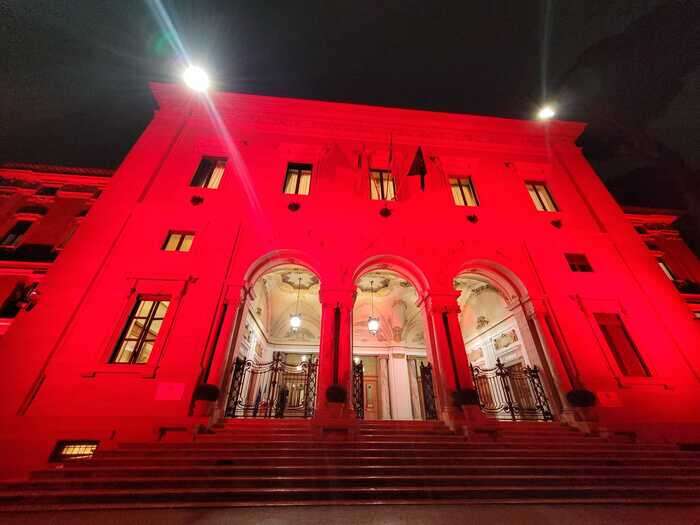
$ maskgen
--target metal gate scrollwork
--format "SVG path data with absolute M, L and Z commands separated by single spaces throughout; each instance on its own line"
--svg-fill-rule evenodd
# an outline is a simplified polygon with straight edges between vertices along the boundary
M 435 398 L 432 371 L 432 365 L 430 364 L 425 365 L 420 362 L 420 381 L 422 390 L 425 420 L 432 420 L 437 419 L 437 412 L 435 402 Z
M 361 361 L 358 363 L 353 363 L 353 378 L 352 383 L 353 399 L 353 403 L 357 419 L 364 419 L 364 389 L 363 368 L 363 364 Z
M 486 369 L 472 366 L 472 371 L 475 387 L 479 397 L 479 402 L 482 412 L 497 419 L 520 420 L 537 420 L 552 421 L 553 417 L 537 367 L 523 367 L 519 365 L 507 367 L 497 358 L 495 368 Z
M 292 365 L 285 362 L 284 354 L 276 353 L 270 362 L 259 363 L 241 358 L 236 359 L 228 404 L 225 417 L 260 418 L 288 418 L 292 417 L 305 418 L 313 417 L 316 394 L 317 362 L 311 360 L 303 361 L 297 365 Z

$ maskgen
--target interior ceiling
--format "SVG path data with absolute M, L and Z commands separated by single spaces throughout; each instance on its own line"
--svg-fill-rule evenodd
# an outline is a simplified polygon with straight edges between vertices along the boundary
M 419 305 L 417 292 L 411 283 L 397 274 L 387 270 L 377 270 L 365 274 L 357 280 L 357 294 L 353 315 L 353 341 L 356 346 L 405 346 L 413 348 L 425 348 L 424 316 Z M 317 276 L 305 268 L 294 265 L 284 265 L 275 268 L 262 276 L 254 285 L 255 297 L 252 309 L 269 342 L 281 344 L 319 345 L 320 337 L 321 308 L 319 298 L 320 283 Z M 507 314 L 503 300 L 498 291 L 483 277 L 471 275 L 463 275 L 454 280 L 455 287 L 460 293 L 458 300 L 462 312 L 460 316 L 464 336 L 469 337 L 487 326 Z M 369 334 L 367 322 L 370 315 L 379 319 L 381 327 L 376 335 Z M 289 319 L 295 313 L 301 314 L 302 324 L 297 333 L 291 330 Z
M 254 286 L 255 299 L 252 305 L 252 310 L 269 341 L 273 343 L 288 344 L 318 344 L 320 337 L 320 324 L 321 308 L 318 294 L 320 285 L 318 277 L 307 269 L 294 265 L 283 265 L 275 268 L 260 277 Z M 291 316 L 296 313 L 301 314 L 302 324 L 297 332 L 292 331 L 289 322 Z
M 357 282 L 357 295 L 353 315 L 353 340 L 355 344 L 373 346 L 377 345 L 390 346 L 402 345 L 421 348 L 425 347 L 424 326 L 424 317 L 418 305 L 418 295 L 412 284 L 397 274 L 389 271 L 380 270 L 364 274 Z M 367 322 L 370 315 L 380 320 L 380 331 L 374 336 L 368 332 Z

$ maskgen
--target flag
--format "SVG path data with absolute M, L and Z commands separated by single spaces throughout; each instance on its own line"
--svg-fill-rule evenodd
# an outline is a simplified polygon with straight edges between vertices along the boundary
M 420 176 L 420 186 L 422 192 L 425 188 L 425 177 L 427 173 L 427 169 L 421 147 L 419 146 L 410 168 L 408 172 L 407 176 Z

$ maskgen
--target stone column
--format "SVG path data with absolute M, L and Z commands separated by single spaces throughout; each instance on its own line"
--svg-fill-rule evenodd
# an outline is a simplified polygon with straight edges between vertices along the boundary
M 391 420 L 391 405 L 390 388 L 388 366 L 388 362 L 389 356 L 385 355 L 381 355 L 377 357 L 378 369 L 378 379 L 381 398 L 381 411 L 380 418 L 384 420 Z
M 410 392 L 411 401 L 413 417 L 415 419 L 424 419 L 423 408 L 419 391 L 417 376 L 418 374 L 418 370 L 417 361 L 414 359 L 408 359 L 408 368 Z
M 462 336 L 458 318 L 459 308 L 457 301 L 459 293 L 455 291 L 450 293 L 438 294 L 431 294 L 427 299 L 430 322 L 434 335 L 435 346 L 434 353 L 437 358 L 439 370 L 440 385 L 433 385 L 438 389 L 443 389 L 442 398 L 444 402 L 441 408 L 442 418 L 453 428 L 462 427 L 466 424 L 473 425 L 484 425 L 488 423 L 481 412 L 478 404 L 478 400 Z
M 389 363 L 390 387 L 392 403 L 391 404 L 391 411 L 392 419 L 399 420 L 408 420 L 412 418 L 409 377 L 406 356 L 402 348 L 396 352 L 392 352 Z
M 219 312 L 223 317 L 217 318 L 215 322 L 221 325 L 214 328 L 218 336 L 208 362 L 204 364 L 204 372 L 201 382 L 219 387 L 219 398 L 210 414 L 212 423 L 216 422 L 225 412 L 233 368 L 238 352 L 238 338 L 240 334 L 240 326 L 247 306 L 248 292 L 244 286 L 228 286 L 224 297 L 225 312 Z
M 329 417 L 329 407 L 326 397 L 326 391 L 332 385 L 337 384 L 344 388 L 347 394 L 343 417 L 354 417 L 352 406 L 352 348 L 351 344 L 352 312 L 355 294 L 355 290 L 328 290 L 322 288 L 319 295 L 322 307 L 319 353 L 319 367 L 317 377 L 317 395 L 315 417 Z

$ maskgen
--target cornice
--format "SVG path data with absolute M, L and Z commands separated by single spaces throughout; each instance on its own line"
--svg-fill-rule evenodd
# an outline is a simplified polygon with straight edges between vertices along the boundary
M 583 123 L 556 121 L 545 123 L 522 120 L 371 106 L 352 104 L 216 92 L 211 95 L 211 100 L 229 129 L 247 129 L 260 132 L 384 144 L 391 136 L 394 144 L 420 144 L 426 146 L 529 151 L 544 150 L 555 143 L 573 144 L 585 127 Z M 179 86 L 153 83 L 151 87 L 159 104 L 161 115 L 181 114 L 193 101 Z M 194 102 L 192 122 L 209 122 L 208 109 L 204 104 Z

